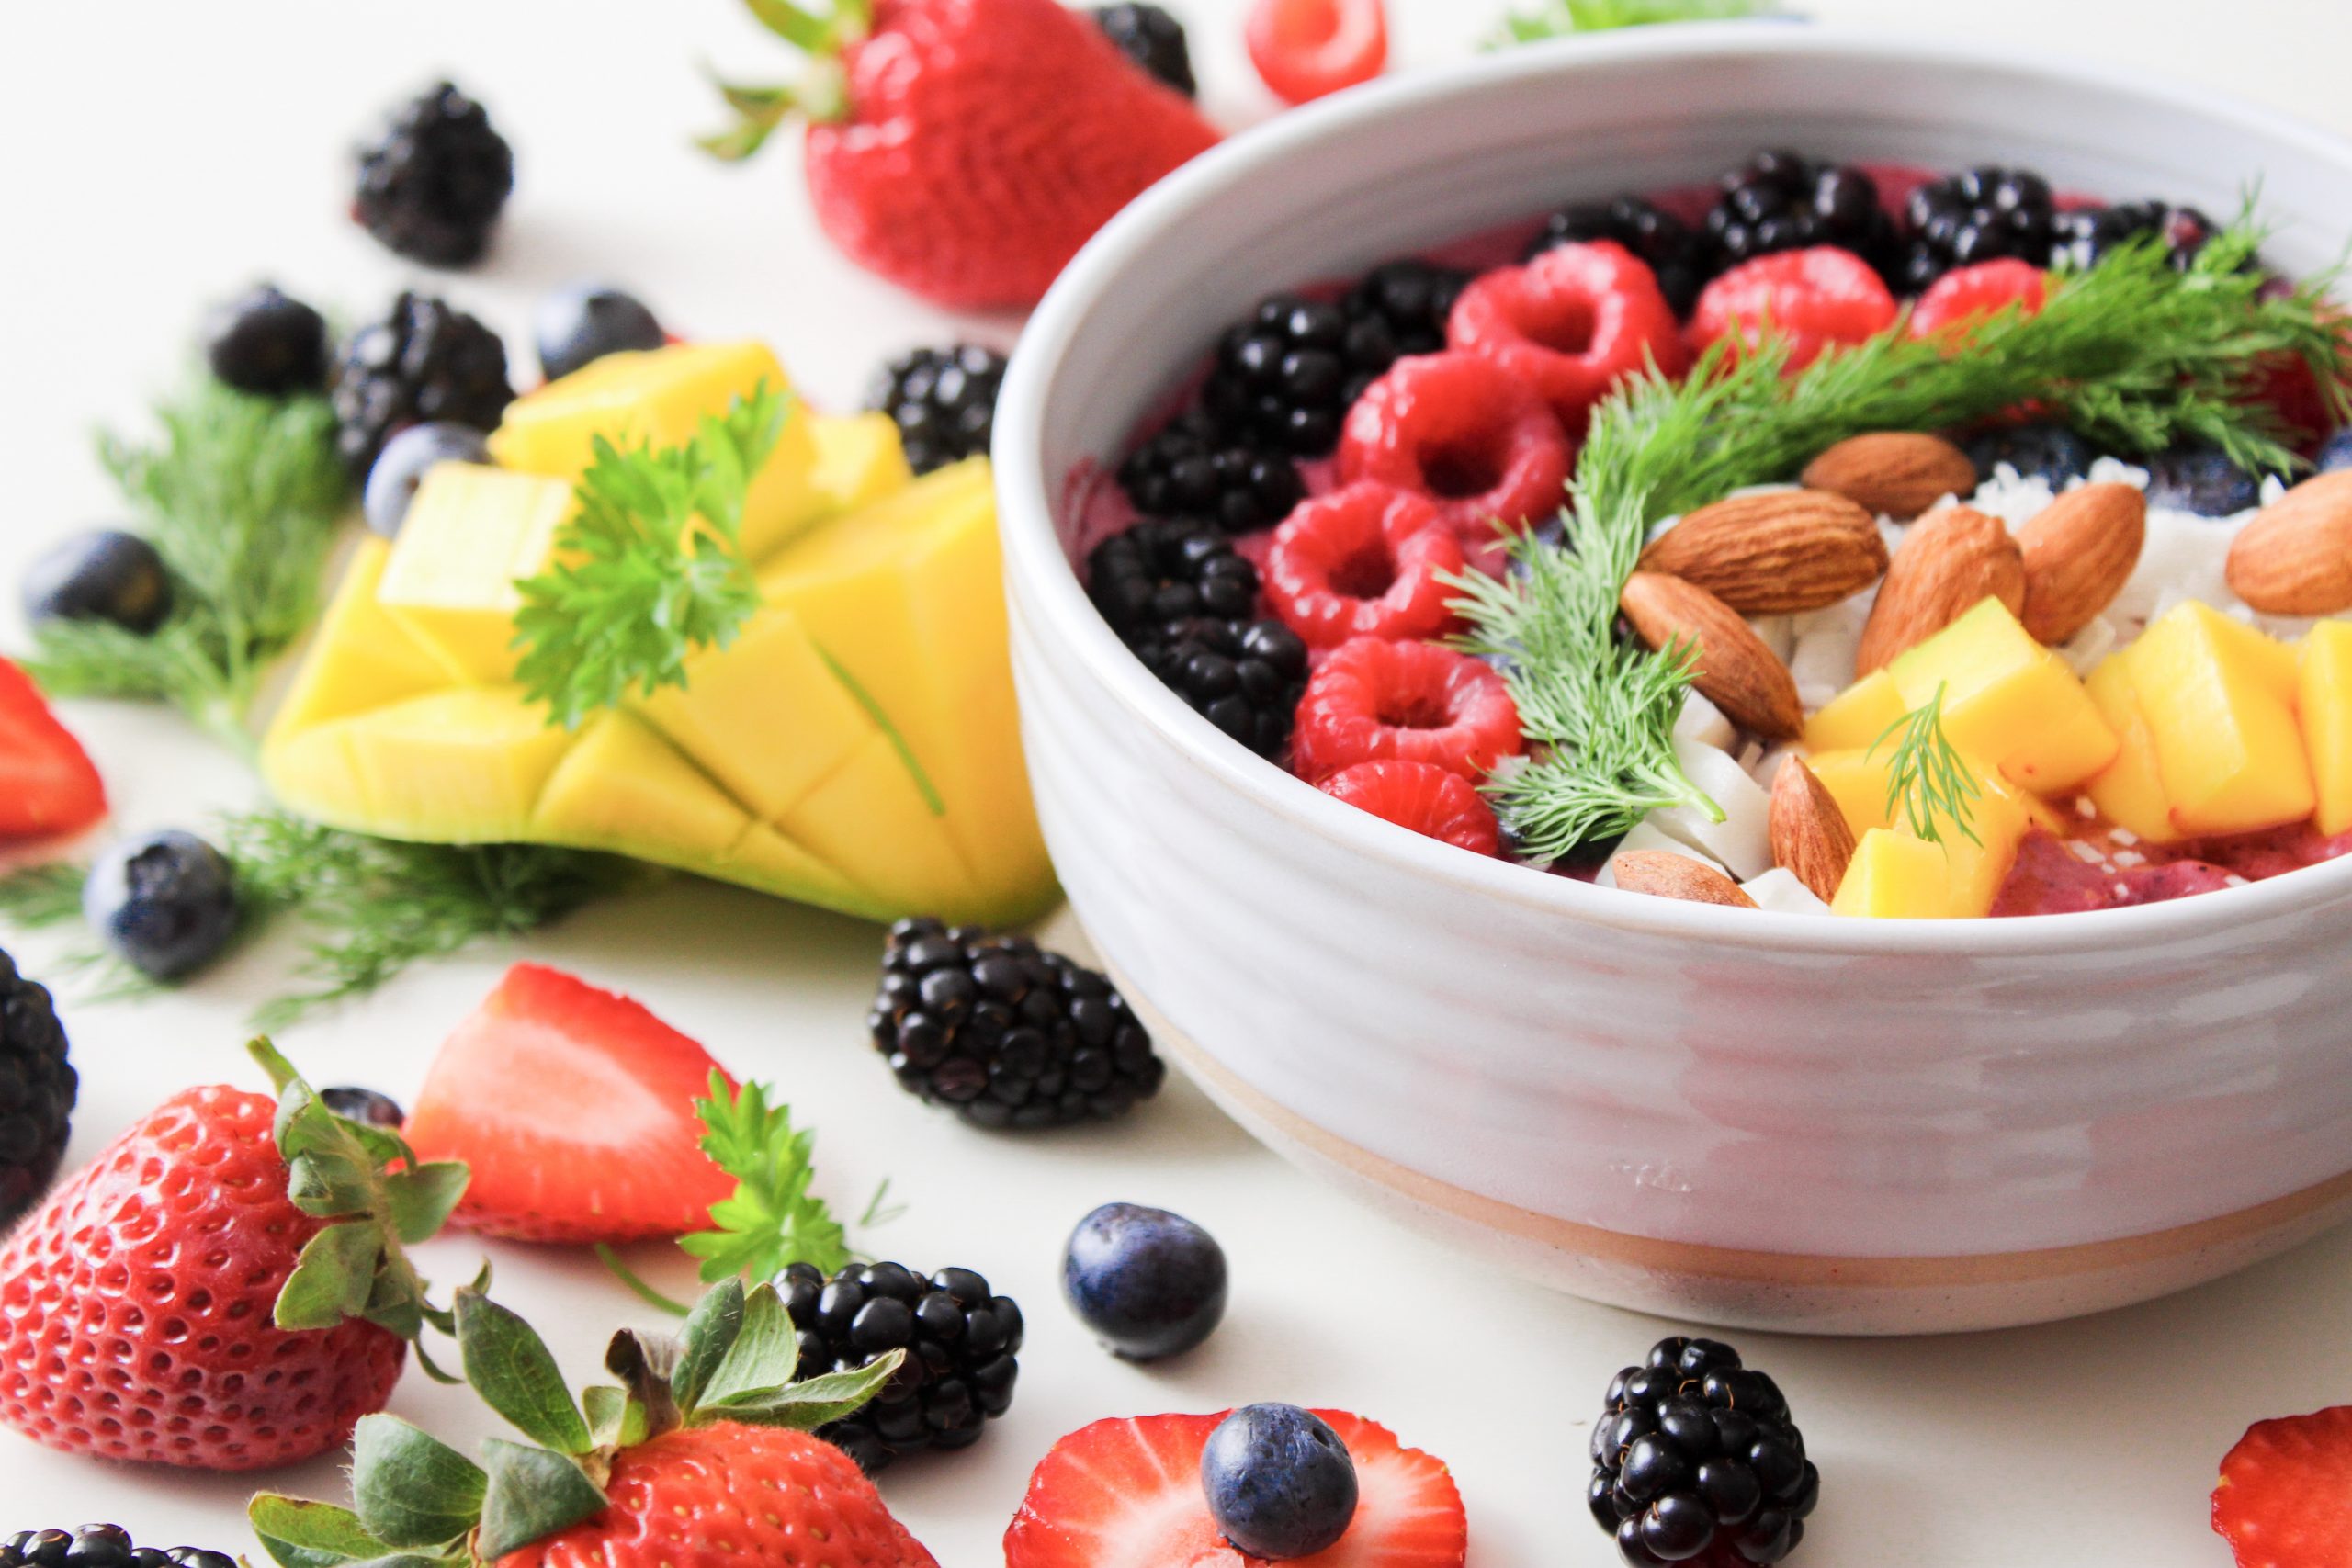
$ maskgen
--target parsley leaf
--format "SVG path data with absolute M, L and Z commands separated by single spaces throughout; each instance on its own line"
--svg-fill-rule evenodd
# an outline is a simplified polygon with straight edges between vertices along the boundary
M 725 1078 L 714 1072 L 709 1098 L 695 1104 L 707 1130 L 700 1147 L 739 1184 L 734 1193 L 710 1208 L 714 1229 L 683 1237 L 681 1249 L 703 1260 L 699 1275 L 709 1283 L 745 1274 L 763 1280 L 773 1278 L 792 1262 L 807 1262 L 830 1276 L 853 1260 L 844 1228 L 822 1199 L 812 1196 L 814 1132 L 794 1129 L 788 1105 L 769 1105 L 763 1087 L 753 1081 L 730 1093 Z
M 555 565 L 517 585 L 523 603 L 515 616 L 519 677 L 530 700 L 548 704 L 552 722 L 574 729 L 594 711 L 618 705 L 630 694 L 685 684 L 684 660 L 699 647 L 727 647 L 759 604 L 756 583 L 741 550 L 741 531 L 746 495 L 792 412 L 787 397 L 763 385 L 722 416 L 706 417 L 696 435 L 683 446 L 657 449 L 645 444 L 625 453 L 599 435 L 594 443 L 594 460 L 576 488 L 576 511 L 557 534 Z

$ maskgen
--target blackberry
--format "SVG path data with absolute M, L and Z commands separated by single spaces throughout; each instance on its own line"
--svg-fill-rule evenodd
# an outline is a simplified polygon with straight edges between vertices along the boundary
M 1912 193 L 1905 209 L 1911 237 L 1896 283 L 1901 290 L 1919 293 L 1954 268 L 2002 258 L 2016 258 L 2041 266 L 2050 261 L 2056 220 L 2051 187 L 2043 177 L 2028 170 L 1985 165 L 1921 186 Z
M 461 267 L 479 260 L 514 186 L 512 149 L 492 127 L 483 107 L 446 80 L 394 111 L 376 141 L 360 149 L 353 216 L 375 239 L 398 254 L 435 266 Z
M 1261 586 L 1258 571 L 1217 528 L 1192 519 L 1146 518 L 1125 532 L 1102 542 L 1088 557 L 1089 594 L 1114 632 L 1132 646 L 1169 622 L 1193 617 L 1240 618 L 1253 614 Z
M 1963 449 L 1973 463 L 1980 484 L 1991 481 L 1998 466 L 2007 463 L 2023 478 L 2042 477 L 2056 490 L 2086 476 L 2095 457 L 2087 444 L 2075 432 L 2062 424 L 2041 423 L 2002 427 L 1987 431 L 1968 440 Z
M 1469 273 L 1410 258 L 1384 264 L 1362 278 L 1340 302 L 1347 325 L 1346 353 L 1353 371 L 1346 400 L 1351 406 L 1367 384 L 1402 357 L 1439 353 L 1446 348 L 1449 320 L 1456 300 L 1470 280 Z
M 1148 4 L 1118 4 L 1095 7 L 1091 13 L 1098 27 L 1128 59 L 1149 74 L 1189 99 L 1197 96 L 1197 85 L 1189 53 L 1186 31 L 1181 22 L 1159 6 Z
M 1229 534 L 1244 534 L 1280 525 L 1306 498 L 1306 486 L 1292 460 L 1281 453 L 1227 438 L 1206 415 L 1196 410 L 1180 416 L 1129 455 L 1118 470 L 1118 482 L 1139 510 L 1148 515 L 1204 518 Z
M 363 481 L 390 435 L 413 424 L 440 422 L 469 425 L 486 433 L 495 428 L 513 397 L 503 341 L 480 321 L 434 298 L 403 291 L 384 318 L 355 333 L 345 348 L 332 398 L 338 421 L 338 451 L 354 478 Z
M 907 1089 L 930 1103 L 947 1105 L 976 1126 L 1024 1130 L 1118 1117 L 1158 1092 L 1166 1073 L 1148 1035 L 1108 979 L 1017 935 L 999 935 L 918 918 L 899 922 L 890 931 L 878 990 L 867 1020 L 874 1042 Z
M 817 1432 L 849 1454 L 868 1475 L 880 1472 L 896 1457 L 926 1450 L 953 1450 L 978 1440 L 987 1421 L 1004 1416 L 1012 1400 L 1025 1325 L 1014 1301 L 992 1293 L 986 1279 L 969 1269 L 945 1268 L 925 1279 L 899 1263 L 886 1262 L 846 1268 L 830 1279 L 809 1263 L 792 1263 L 775 1281 L 799 1340 L 801 1376 L 855 1370 L 895 1348 L 908 1351 L 904 1366 L 870 1404 Z
M 1641 197 L 1627 192 L 1608 201 L 1573 204 L 1552 213 L 1526 253 L 1529 259 L 1566 243 L 1607 240 L 1620 244 L 1651 266 L 1662 291 L 1678 316 L 1688 316 L 1707 281 L 1713 276 L 1708 238 Z
M 989 450 L 996 406 L 1007 364 L 1005 356 L 982 346 L 964 343 L 944 349 L 918 348 L 890 362 L 878 373 L 869 392 L 868 407 L 890 414 L 899 427 L 905 454 L 913 471 L 922 475 Z
M 1715 254 L 1715 271 L 1766 254 L 1825 245 L 1845 249 L 1860 256 L 1883 276 L 1891 276 L 1901 259 L 1896 227 L 1881 204 L 1877 183 L 1859 167 L 1828 164 L 1784 149 L 1762 152 L 1721 181 L 1721 196 L 1704 218 L 1704 234 Z
M 1228 328 L 1219 342 L 1214 367 L 1203 389 L 1203 406 L 1227 437 L 1309 457 L 1328 455 L 1337 444 L 1347 410 L 1365 384 L 1394 363 L 1395 354 L 1375 329 L 1361 334 L 1365 354 L 1360 358 L 1351 352 L 1351 321 L 1340 303 L 1307 300 L 1294 295 L 1276 295 L 1262 301 L 1249 318 Z
M 50 1529 L 23 1531 L 0 1539 L 0 1568 L 236 1568 L 236 1559 L 220 1551 L 187 1547 L 163 1550 L 137 1547 L 127 1531 L 113 1524 L 93 1524 L 75 1530 Z
M 264 283 L 214 308 L 206 317 L 202 335 L 209 369 L 223 384 L 250 394 L 273 398 L 324 391 L 327 383 L 330 356 L 329 330 L 319 310 Z
M 57 1172 L 67 1143 L 70 1117 L 77 1100 L 78 1077 L 69 1059 L 67 1042 L 46 988 L 20 974 L 8 953 L 0 950 L 0 1234 L 37 1201 Z M 0 1552 L 0 1568 L 6 1568 L 5 1552 Z
M 2173 267 L 2185 271 L 2216 234 L 2219 226 L 2196 209 L 2152 200 L 2054 213 L 2049 265 L 2088 269 L 2126 241 L 2146 234 L 2161 234 Z
M 1798 1545 L 1818 1496 L 1819 1476 L 1780 1391 L 1766 1374 L 1744 1368 L 1737 1351 L 1719 1342 L 1677 1337 L 1659 1341 L 1642 1367 L 1623 1369 L 1611 1383 L 1592 1438 L 1588 1505 L 1600 1528 L 1614 1536 L 1624 1562 L 1641 1568 L 1690 1560 L 1720 1542 L 1730 1549 L 1709 1560 L 1766 1564 L 1781 1562 Z
M 1201 618 L 1170 622 L 1133 645 L 1139 659 L 1156 677 L 1225 733 L 1268 760 L 1280 761 L 1289 742 L 1308 674 L 1306 645 L 1280 621 Z

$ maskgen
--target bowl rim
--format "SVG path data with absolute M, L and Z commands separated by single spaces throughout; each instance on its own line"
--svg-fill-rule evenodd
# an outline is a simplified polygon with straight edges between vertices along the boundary
M 2236 928 L 2352 903 L 2352 855 L 2247 885 L 2126 908 L 1968 919 L 1873 920 L 1794 915 L 1759 920 L 1748 910 L 1636 896 L 1461 851 L 1348 806 L 1235 743 L 1155 680 L 1093 608 L 1056 533 L 1053 512 L 1066 478 L 1044 471 L 1044 417 L 1062 356 L 1133 259 L 1165 240 L 1193 209 L 1242 190 L 1295 151 L 1338 141 L 1396 110 L 1509 82 L 1561 76 L 1617 63 L 1687 60 L 1809 60 L 1964 69 L 2106 89 L 2164 102 L 2222 132 L 2293 142 L 2352 173 L 2352 141 L 2224 93 L 2115 62 L 2059 55 L 2023 60 L 1994 44 L 1923 38 L 1878 28 L 1730 21 L 1643 28 L 1520 46 L 1460 63 L 1385 78 L 1295 109 L 1229 138 L 1159 181 L 1105 226 L 1065 269 L 1023 330 L 1001 391 L 991 446 L 1010 592 L 1082 661 L 1120 706 L 1167 740 L 1185 763 L 1300 829 L 1403 873 L 1526 909 L 1638 936 L 1690 939 L 1739 950 L 1828 957 L 1895 956 L 2005 960 L 2166 942 L 2207 942 Z

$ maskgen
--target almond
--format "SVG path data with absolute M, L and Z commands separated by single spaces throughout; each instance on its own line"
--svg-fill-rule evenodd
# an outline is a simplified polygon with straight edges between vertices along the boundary
M 1998 598 L 2014 615 L 2023 608 L 2024 575 L 2020 547 L 1999 520 L 1965 506 L 1939 509 L 1916 524 L 1895 551 L 1863 631 L 1857 656 L 1857 675 L 1865 677 L 1941 629 L 1988 595 Z
M 2326 473 L 2302 481 L 2255 516 L 2235 537 L 2227 558 L 2227 581 L 2233 592 L 2256 612 L 2300 616 L 2333 615 L 2352 609 L 2352 471 Z
M 2136 569 L 2145 538 L 2145 501 L 2142 492 L 2130 485 L 2104 482 L 2082 485 L 2060 497 L 2018 531 L 2026 586 L 2021 618 L 2027 630 L 2041 643 L 2053 647 L 2066 642 L 2112 603 Z
M 1661 649 L 1678 638 L 1694 649 L 1695 686 L 1736 723 L 1755 733 L 1780 739 L 1794 737 L 1803 726 L 1802 709 L 1791 671 L 1739 615 L 1709 591 L 1680 579 L 1652 571 L 1636 571 L 1627 580 L 1620 606 L 1637 636 L 1652 649 Z
M 1792 873 L 1826 903 L 1834 901 L 1855 851 L 1857 840 L 1838 802 L 1801 757 L 1790 756 L 1783 760 L 1772 784 L 1769 814 L 1770 840 L 1774 863 Z
M 1815 457 L 1802 473 L 1802 482 L 1810 489 L 1838 493 L 1872 513 L 1905 521 L 1915 518 L 1943 497 L 1973 494 L 1978 481 L 1973 463 L 1961 449 L 1939 436 L 1917 433 L 1890 432 L 1861 434 L 1837 443 Z
M 1754 900 L 1722 871 L 1695 858 L 1662 851 L 1638 851 L 1618 853 L 1609 864 L 1619 889 L 1683 901 L 1747 908 L 1758 908 Z
M 1641 558 L 1642 569 L 1680 578 L 1706 589 L 1741 615 L 1787 614 L 1819 609 L 1841 601 L 1876 581 L 1887 567 L 1887 549 L 1873 515 L 1846 498 L 1817 491 L 1792 491 L 1729 498 L 1694 510 L 1650 545 Z

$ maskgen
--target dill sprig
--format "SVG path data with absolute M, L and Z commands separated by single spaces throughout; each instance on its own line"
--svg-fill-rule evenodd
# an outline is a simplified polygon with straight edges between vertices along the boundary
M 52 862 L 14 867 L 0 875 L 0 921 L 19 930 L 37 931 L 64 925 L 82 919 L 85 871 L 72 863 Z
M 150 446 L 107 434 L 99 439 L 99 456 L 166 566 L 174 589 L 173 611 L 153 633 L 143 635 L 101 621 L 49 622 L 37 629 L 27 669 L 51 696 L 167 701 L 244 755 L 254 749 L 246 717 L 266 666 L 306 630 L 317 614 L 321 573 L 348 493 L 347 479 L 334 450 L 335 418 L 322 398 L 268 400 L 242 394 L 208 380 L 187 395 L 157 407 L 160 441 Z
M 645 444 L 624 453 L 600 435 L 594 443 L 594 459 L 577 485 L 575 512 L 557 534 L 554 566 L 517 585 L 523 603 L 516 614 L 517 675 L 531 701 L 548 703 L 553 722 L 572 729 L 595 710 L 619 705 L 633 690 L 649 696 L 664 686 L 685 685 L 684 659 L 701 646 L 727 646 L 759 604 L 756 582 L 741 550 L 741 531 L 746 495 L 792 412 L 788 397 L 763 384 L 722 416 L 705 417 L 696 435 L 682 446 L 658 449 Z
M 1541 0 L 1540 4 L 1510 11 L 1487 47 L 1493 49 L 1584 33 L 1674 22 L 1724 20 L 1775 17 L 1788 15 L 1775 0 Z
M 1458 606 L 1471 627 L 1462 646 L 1495 660 L 1517 700 L 1533 761 L 1488 783 L 1487 792 L 1531 860 L 1547 861 L 1624 829 L 1661 806 L 1718 809 L 1688 783 L 1674 757 L 1671 729 L 1691 677 L 1687 649 L 1645 653 L 1613 637 L 1614 605 L 1654 523 L 1748 485 L 1784 479 L 1826 446 L 1866 431 L 1963 427 L 2031 399 L 2108 449 L 2138 455 L 2184 441 L 2211 442 L 2249 469 L 2285 471 L 2299 466 L 2273 412 L 2249 394 L 2266 362 L 2289 354 L 2306 360 L 2323 388 L 2352 380 L 2352 350 L 2331 323 L 2324 299 L 2335 272 L 2274 297 L 2253 261 L 2263 232 L 2246 217 L 2215 237 L 2186 270 L 2177 270 L 2153 236 L 2120 246 L 2090 270 L 2057 276 L 2038 315 L 2011 309 L 1973 324 L 1965 351 L 1908 336 L 1902 324 L 1789 375 L 1786 342 L 1767 332 L 1754 347 L 1716 344 L 1679 383 L 1653 371 L 1632 378 L 1594 411 L 1557 543 L 1532 533 L 1515 543 L 1506 576 L 1465 578 Z
M 1940 682 L 1929 703 L 1896 720 L 1874 741 L 1867 755 L 1875 756 L 1880 748 L 1900 733 L 1889 773 L 1886 801 L 1888 815 L 1906 821 L 1915 836 L 1927 843 L 1943 843 L 1942 822 L 1947 821 L 1973 844 L 1983 845 L 1973 827 L 1974 805 L 1982 793 L 1982 783 L 1943 729 L 1942 711 L 1948 684 Z

